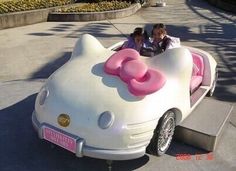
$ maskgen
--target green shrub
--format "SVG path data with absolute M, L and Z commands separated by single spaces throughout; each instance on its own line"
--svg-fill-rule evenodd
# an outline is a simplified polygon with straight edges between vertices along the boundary
M 38 9 L 47 8 L 57 6 L 65 5 L 74 3 L 74 0 L 13 0 L 15 1 L 11 0 L 13 1 L 8 1 L 0 2 L 0 14 L 12 12 L 24 11 Z
M 90 3 L 74 5 L 71 7 L 63 7 L 57 10 L 57 12 L 67 13 L 68 12 L 94 12 L 107 11 L 121 9 L 129 7 L 132 4 L 124 1 L 123 2 L 113 1 L 108 2 L 106 1 L 102 1 L 104 2 L 94 3 Z
M 135 1 L 133 0 L 79 0 L 75 2 L 79 2 L 92 3 L 96 3 L 105 2 L 103 1 L 108 2 L 116 1 L 123 2 L 129 2 L 133 3 Z

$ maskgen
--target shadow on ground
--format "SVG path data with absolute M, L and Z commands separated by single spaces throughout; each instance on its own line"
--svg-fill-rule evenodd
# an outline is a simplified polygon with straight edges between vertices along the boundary
M 176 140 L 175 140 L 173 141 L 172 141 L 171 145 L 167 152 L 166 153 L 167 155 L 171 155 L 172 156 L 177 157 L 178 155 L 185 154 L 193 156 L 197 154 L 207 154 L 208 152 L 199 148 L 196 148 L 181 142 Z
M 78 28 L 76 29 L 75 24 L 59 24 L 45 31 L 41 32 L 30 33 L 27 35 L 40 36 L 51 36 L 63 33 L 65 38 L 78 38 L 83 34 L 91 34 L 96 37 L 99 38 L 122 38 L 127 36 L 121 33 L 120 34 L 108 33 L 110 29 L 114 29 L 112 24 L 105 22 L 100 22 L 98 23 L 90 23 L 86 24 L 82 27 L 81 28 L 78 24 Z
M 23 171 L 27 170 L 42 171 L 49 171 L 53 170 L 62 171 L 69 170 L 98 171 L 104 171 L 108 170 L 107 165 L 105 160 L 102 160 L 85 157 L 81 158 L 78 158 L 73 154 L 57 146 L 53 146 L 49 143 L 45 141 L 38 138 L 37 134 L 33 128 L 31 122 L 31 114 L 34 109 L 34 105 L 36 94 L 32 94 L 21 101 L 0 111 L 1 120 L 0 121 L 0 137 L 1 135 L 0 143 L 0 165 L 1 171 L 16 171 L 14 170 Z M 142 157 L 134 160 L 120 161 L 115 161 L 113 164 L 113 171 L 130 171 L 141 167 L 145 165 L 149 161 L 149 157 L 150 156 L 146 155 Z M 205 152 L 183 144 L 178 142 L 173 142 L 167 154 L 175 157 L 178 154 L 201 154 L 205 153 Z
M 186 0 L 186 5 L 196 14 L 200 17 L 204 18 L 204 19 L 209 21 L 209 24 L 205 25 L 199 25 L 200 34 L 194 34 L 189 31 L 189 28 L 184 27 L 179 30 L 173 26 L 171 30 L 176 32 L 176 34 L 181 33 L 185 34 L 180 37 L 183 37 L 186 41 L 191 40 L 195 40 L 207 43 L 213 45 L 213 50 L 219 59 L 218 64 L 219 78 L 216 89 L 215 98 L 226 101 L 236 102 L 236 95 L 235 90 L 231 89 L 231 87 L 236 87 L 236 63 L 235 65 L 236 57 L 236 21 L 224 15 L 221 10 L 206 4 L 205 2 L 201 1 L 190 1 Z M 209 11 L 210 11 L 218 17 L 212 18 L 204 14 L 202 11 L 206 10 L 206 6 Z
M 27 170 L 42 171 L 50 171 L 54 170 L 61 171 L 69 170 L 98 171 L 104 171 L 108 170 L 106 162 L 102 160 L 84 157 L 82 158 L 78 158 L 73 154 L 59 147 L 55 146 L 53 147 L 47 142 L 39 139 L 31 124 L 31 115 L 34 108 L 34 104 L 36 96 L 35 94 L 29 96 L 21 101 L 15 104 L 0 111 L 1 120 L 0 121 L 0 137 L 1 135 L 0 144 L 0 165 L 1 171 L 16 171 L 14 170 L 23 171 Z M 142 166 L 148 162 L 149 157 L 145 155 L 144 157 L 134 160 L 127 161 L 121 162 L 115 162 L 113 165 L 113 171 L 120 170 L 133 170 Z
M 54 60 L 48 63 L 42 67 L 38 70 L 32 73 L 31 77 L 28 79 L 43 79 L 47 78 L 46 79 L 55 71 L 63 65 L 70 59 L 72 52 L 65 52 L 60 56 L 58 57 Z

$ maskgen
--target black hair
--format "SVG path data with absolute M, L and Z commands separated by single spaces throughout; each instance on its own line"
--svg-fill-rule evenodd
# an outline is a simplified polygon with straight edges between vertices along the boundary
M 152 30 L 152 36 L 153 34 L 153 30 L 156 29 L 162 29 L 166 30 L 166 26 L 162 23 L 156 23 L 158 24 L 154 24 Z
M 134 37 L 139 36 L 144 36 L 144 38 L 147 38 L 148 36 L 147 31 L 140 27 L 136 27 L 133 32 L 133 33 L 130 34 L 130 36 L 134 38 Z
M 166 26 L 162 23 L 157 23 L 159 24 L 155 24 L 153 25 L 153 29 L 159 28 L 157 29 L 161 28 L 166 29 Z

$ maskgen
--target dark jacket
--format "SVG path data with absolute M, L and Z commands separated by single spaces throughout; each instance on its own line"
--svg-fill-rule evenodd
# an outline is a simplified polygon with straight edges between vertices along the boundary
M 162 41 L 158 43 L 159 48 L 163 51 L 162 52 L 166 50 L 171 41 L 171 39 L 166 36 L 162 39 Z

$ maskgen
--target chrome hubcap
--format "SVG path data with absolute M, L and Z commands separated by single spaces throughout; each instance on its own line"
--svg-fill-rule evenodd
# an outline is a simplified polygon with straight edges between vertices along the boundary
M 158 149 L 161 151 L 165 151 L 169 146 L 172 139 L 173 133 L 174 135 L 175 121 L 173 117 L 171 117 L 169 118 L 165 121 L 161 130 L 160 131 L 159 137 L 158 140 Z

